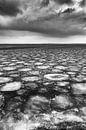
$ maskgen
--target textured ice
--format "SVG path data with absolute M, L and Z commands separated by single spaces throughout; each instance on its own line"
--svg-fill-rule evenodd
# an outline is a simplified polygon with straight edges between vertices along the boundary
M 86 48 L 84 47 L 70 47 L 66 48 L 60 47 L 58 47 L 54 49 L 49 49 L 41 48 L 43 49 L 38 48 L 16 49 L 4 50 L 0 50 L 0 56 L 4 58 L 0 58 L 0 64 L 1 62 L 0 69 L 1 74 L 0 77 L 0 130 L 57 130 L 66 129 L 70 130 L 86 129 Z M 12 69 L 9 67 L 15 67 L 17 68 L 12 70 Z M 4 68 L 8 68 L 5 71 Z
M 0 91 L 15 91 L 21 88 L 21 82 L 10 82 L 12 83 L 8 83 L 0 89 L 2 90 Z
M 84 83 L 75 83 L 77 84 L 73 84 L 72 87 L 75 95 L 76 94 L 86 94 L 86 84 Z
M 0 77 L 0 83 L 4 83 L 8 82 L 12 80 L 10 77 Z
M 58 74 L 54 73 L 56 74 L 48 74 L 44 75 L 44 78 L 54 81 L 57 81 L 68 80 L 68 77 L 70 77 L 66 74 Z
M 10 67 L 3 67 L 3 70 L 9 71 L 17 69 L 15 68 L 17 67 L 13 67 L 9 66 Z
M 35 76 L 28 76 L 30 77 L 25 77 L 21 79 L 24 81 L 38 81 L 39 79 L 39 77 Z
M 60 96 L 55 96 L 55 100 L 54 98 L 53 100 L 55 104 L 55 108 L 56 106 L 61 108 L 65 108 L 69 106 L 72 106 L 73 105 L 68 97 L 69 96 L 63 95 L 58 95 Z

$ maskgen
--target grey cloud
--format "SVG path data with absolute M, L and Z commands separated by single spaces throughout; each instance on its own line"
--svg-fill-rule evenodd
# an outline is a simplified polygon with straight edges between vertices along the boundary
M 86 0 L 82 0 L 80 4 L 81 6 L 85 6 L 86 4 Z
M 43 6 L 48 6 L 51 1 L 55 2 L 58 6 L 59 3 L 59 5 L 66 4 L 70 4 L 74 2 L 75 1 L 77 0 L 0 0 L 0 15 L 2 15 L 15 16 L 19 13 L 22 13 L 22 8 L 24 8 L 25 4 L 28 9 L 28 4 L 30 4 L 30 6 L 34 6 L 35 9 L 37 7 L 35 6 L 45 7 Z M 80 4 L 82 5 L 80 6 L 84 6 L 85 2 L 85 0 L 82 0 Z
M 21 11 L 19 8 L 19 2 L 17 1 L 9 0 L 11 1 L 7 0 L 9 1 L 5 0 L 0 0 L 0 15 L 5 15 L 12 16 L 16 16 L 18 12 L 19 14 Z
M 74 2 L 71 0 L 53 0 L 56 2 L 60 4 L 72 4 Z

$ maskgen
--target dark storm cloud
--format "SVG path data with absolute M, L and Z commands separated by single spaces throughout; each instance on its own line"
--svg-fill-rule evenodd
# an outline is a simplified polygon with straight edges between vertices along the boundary
M 86 2 L 85 0 L 82 0 L 80 3 L 81 6 L 85 6 Z
M 12 1 L 1 0 L 0 3 L 0 15 L 5 15 L 14 16 L 18 15 L 16 14 L 21 12 L 19 8 L 19 2 L 18 1 L 14 1 L 10 0 Z
M 21 11 L 19 7 L 20 5 L 21 7 L 21 3 L 25 4 L 23 3 L 29 3 L 30 2 L 31 4 L 31 0 L 0 0 L 0 14 L 3 15 L 15 16 L 19 13 L 21 13 Z M 60 4 L 64 4 L 64 3 L 68 4 L 72 3 L 72 0 L 52 0 L 53 1 L 54 1 Z M 39 0 L 34 0 L 33 4 L 34 3 L 37 1 L 40 3 L 42 4 L 40 5 L 48 5 L 51 0 Z
M 60 4 L 61 5 L 66 4 L 70 4 L 74 2 L 74 0 L 33 0 L 35 1 L 31 0 L 0 0 L 0 15 L 2 15 L 15 16 L 19 13 L 23 13 L 22 12 L 21 10 L 23 10 L 19 8 L 23 8 L 25 4 L 28 5 L 28 3 L 32 3 L 31 4 L 32 7 L 34 4 L 35 9 L 36 7 L 35 3 L 40 3 L 40 6 L 45 7 L 43 6 L 48 6 L 50 2 L 50 1 L 54 1 L 57 5 Z M 85 0 L 82 0 L 81 5 L 82 6 L 84 6 L 85 2 Z
M 60 4 L 69 4 L 73 3 L 72 0 L 53 0 L 56 2 Z

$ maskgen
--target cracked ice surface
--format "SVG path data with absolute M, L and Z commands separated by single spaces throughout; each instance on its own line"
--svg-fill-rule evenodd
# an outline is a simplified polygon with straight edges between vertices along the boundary
M 0 50 L 0 86 L 0 129 L 3 130 L 47 130 L 45 129 L 53 130 L 57 130 L 65 129 L 70 130 L 86 129 L 86 47 L 82 48 L 78 47 L 65 48 L 61 47 L 53 49 L 49 49 L 41 48 L 35 48 L 21 49 L 13 50 L 15 49 L 5 50 Z

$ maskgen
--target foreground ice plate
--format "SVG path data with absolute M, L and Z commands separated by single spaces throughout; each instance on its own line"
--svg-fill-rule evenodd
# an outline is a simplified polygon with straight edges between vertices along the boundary
M 0 77 L 0 83 L 5 83 L 11 81 L 11 78 L 9 77 Z
M 72 85 L 74 93 L 75 94 L 86 94 L 86 83 L 77 83 Z
M 8 83 L 0 89 L 2 90 L 0 91 L 15 91 L 21 88 L 21 82 L 11 82 L 13 83 Z

